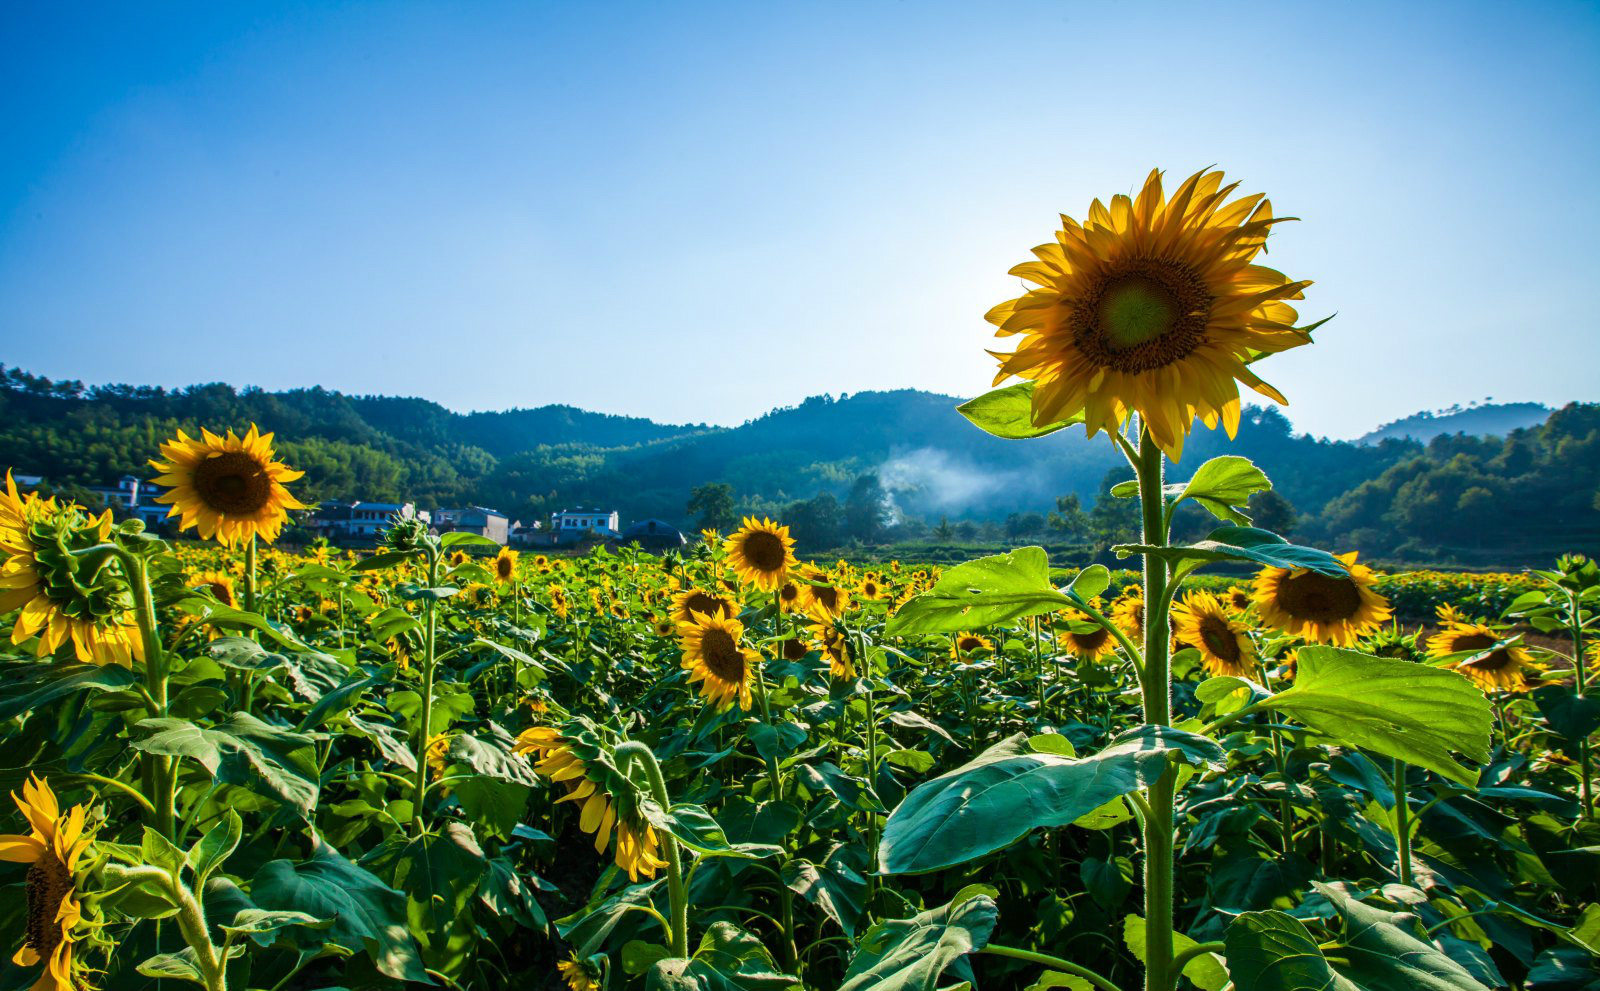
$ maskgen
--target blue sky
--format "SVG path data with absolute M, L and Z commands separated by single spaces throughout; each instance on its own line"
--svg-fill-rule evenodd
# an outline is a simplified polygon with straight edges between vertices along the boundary
M 986 308 L 1018 292 L 1006 270 L 1052 234 L 1058 211 L 1082 217 L 1090 198 L 1134 190 L 1152 165 L 1180 177 L 1213 162 L 1303 222 L 1279 227 L 1271 263 L 1312 286 L 1303 314 L 1339 313 L 1314 346 L 1272 359 L 1262 370 L 1289 396 L 1294 424 L 1319 435 L 1353 436 L 1395 416 L 1470 400 L 1600 400 L 1595 230 L 1600 227 L 1600 8 L 1593 3 L 842 3 L 489 3 L 6 5 L 0 23 L 0 361 L 56 377 L 176 385 L 205 381 L 427 396 L 459 410 L 562 403 L 665 420 L 734 423 L 812 394 L 907 386 L 975 395 L 992 377 Z

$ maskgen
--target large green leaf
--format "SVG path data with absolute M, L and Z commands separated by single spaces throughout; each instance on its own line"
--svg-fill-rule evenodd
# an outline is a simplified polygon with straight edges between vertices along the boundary
M 1575 745 L 1593 735 L 1600 726 L 1600 695 L 1577 696 L 1572 688 L 1560 685 L 1548 685 L 1535 690 L 1533 696 L 1539 709 L 1554 730 Z
M 1459 673 L 1398 660 L 1374 657 L 1351 650 L 1320 646 L 1299 649 L 1295 683 L 1288 689 L 1256 704 L 1277 710 L 1343 744 L 1368 750 L 1428 769 L 1468 787 L 1475 787 L 1479 773 L 1462 765 L 1452 755 L 1453 751 L 1481 764 L 1488 762 L 1493 708 L 1482 692 Z
M 106 691 L 126 688 L 137 682 L 137 677 L 131 670 L 115 665 L 98 666 L 83 664 L 57 665 L 51 664 L 25 663 L 0 666 L 0 722 L 39 708 L 57 699 L 82 690 Z
M 1229 924 L 1224 937 L 1228 974 L 1238 989 L 1272 989 L 1276 991 L 1362 991 L 1336 972 L 1320 950 L 1317 942 L 1299 920 L 1279 911 L 1243 912 Z
M 1270 531 L 1244 526 L 1226 526 L 1215 529 L 1205 540 L 1186 545 L 1155 546 L 1138 544 L 1117 545 L 1114 549 L 1119 556 L 1149 553 L 1190 570 L 1205 564 L 1223 561 L 1238 561 L 1283 568 L 1301 568 L 1336 577 L 1349 574 L 1347 570 L 1337 558 L 1325 551 L 1289 543 Z
M 957 406 L 957 411 L 978 427 L 995 436 L 1007 439 L 1029 439 L 1044 436 L 1084 419 L 1081 411 L 1064 420 L 1042 425 L 1035 425 L 1033 414 L 1034 381 L 1020 383 L 996 389 Z
M 1072 607 L 1072 600 L 1051 585 L 1047 553 L 1040 547 L 1023 547 L 1005 554 L 978 559 L 947 570 L 933 588 L 904 603 L 889 621 L 885 632 L 891 636 L 925 633 L 952 633 L 967 629 L 977 629 L 1019 618 Z
M 858 870 L 866 858 L 858 848 L 837 844 L 822 864 L 799 858 L 793 858 L 785 863 L 782 871 L 785 884 L 836 922 L 847 936 L 853 936 L 863 911 L 867 882 Z
M 1340 973 L 1370 991 L 1405 988 L 1409 991 L 1489 991 L 1471 974 L 1425 938 L 1417 916 L 1411 913 L 1396 913 L 1366 904 L 1350 896 L 1342 883 L 1323 884 L 1314 882 L 1315 888 L 1336 907 L 1344 921 L 1344 946 L 1338 955 L 1345 962 L 1335 963 Z
M 1229 976 L 1218 956 L 1212 953 L 1200 953 L 1190 958 L 1181 973 L 1203 991 L 1221 991 L 1229 980 Z M 1141 963 L 1147 963 L 1147 922 L 1142 916 L 1128 915 L 1124 920 L 1124 943 Z M 1182 933 L 1174 931 L 1172 935 L 1172 946 L 1174 953 L 1183 953 L 1198 945 L 1198 941 Z
M 302 912 L 319 919 L 332 919 L 332 925 L 318 937 L 352 952 L 368 951 L 378 971 L 397 980 L 432 984 L 423 967 L 419 950 L 406 927 L 405 896 L 347 859 L 316 837 L 311 858 L 299 863 L 281 859 L 266 863 L 256 875 L 250 896 L 258 906 L 269 910 Z
M 917 786 L 890 815 L 880 845 L 881 869 L 888 874 L 921 873 L 960 864 L 1012 844 L 1036 828 L 1066 825 L 1129 792 L 1149 785 L 1169 767 L 1169 754 L 1177 747 L 1162 743 L 1158 737 L 1135 734 L 1125 741 L 1114 743 L 1092 757 L 1078 759 L 1035 750 L 1020 733 L 997 744 L 966 765 Z
M 797 978 L 780 972 L 766 948 L 757 937 L 726 921 L 713 923 L 704 935 L 699 946 L 691 958 L 669 958 L 655 961 L 645 981 L 646 991 L 800 991 L 801 985 Z
M 1244 511 L 1252 494 L 1272 489 L 1271 482 L 1260 468 L 1246 458 L 1233 455 L 1226 455 L 1211 459 L 1200 466 L 1187 484 L 1182 487 L 1176 501 L 1193 499 L 1218 519 L 1242 526 L 1249 526 L 1251 521 Z
M 971 888 L 962 890 L 950 904 L 925 911 L 912 918 L 877 923 L 864 934 L 838 991 L 933 991 L 942 973 L 958 958 L 986 946 L 997 920 L 997 907 L 992 897 Z
M 274 727 L 247 713 L 234 713 L 213 727 L 203 727 L 187 720 L 172 718 L 145 718 L 134 728 L 148 735 L 131 743 L 135 748 L 152 753 L 195 759 L 220 782 L 246 787 L 273 797 L 296 808 L 307 821 L 317 802 L 320 781 L 312 749 L 313 737 Z
M 458 733 L 450 738 L 447 754 L 448 761 L 465 765 L 477 773 L 500 780 L 530 787 L 537 786 L 539 780 L 527 758 L 514 752 L 515 739 L 497 723 L 488 722 L 479 734 Z
M 268 651 L 257 642 L 243 637 L 230 636 L 218 638 L 208 645 L 207 652 L 220 666 L 260 673 L 282 672 L 293 691 L 307 701 L 316 702 L 348 676 L 350 670 L 332 655 L 312 650 Z

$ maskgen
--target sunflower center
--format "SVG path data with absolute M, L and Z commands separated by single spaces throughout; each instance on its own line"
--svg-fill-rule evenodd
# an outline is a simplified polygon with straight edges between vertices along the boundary
M 25 945 L 31 948 L 42 958 L 48 960 L 63 938 L 57 915 L 64 899 L 72 893 L 74 887 L 71 873 L 62 862 L 53 855 L 48 853 L 30 866 L 26 876 L 27 915 Z
M 691 613 L 697 612 L 709 616 L 716 615 L 723 612 L 720 600 L 713 596 L 702 591 L 694 591 L 685 601 L 685 610 Z
M 748 535 L 743 544 L 744 556 L 752 567 L 761 572 L 775 572 L 783 570 L 786 558 L 786 549 L 781 539 L 777 535 L 762 531 L 758 531 Z
M 1078 349 L 1095 365 L 1132 373 L 1158 369 L 1186 357 L 1204 341 L 1212 297 L 1202 277 L 1186 265 L 1161 259 L 1134 259 L 1118 265 L 1115 270 L 1107 273 L 1080 298 L 1072 302 L 1068 325 Z
M 831 586 L 814 586 L 811 590 L 812 597 L 830 613 L 836 611 L 838 603 L 838 590 Z
M 1242 654 L 1235 634 L 1219 616 L 1207 615 L 1201 621 L 1199 625 L 1200 634 L 1207 648 L 1212 654 L 1230 665 L 1236 664 L 1241 660 Z
M 804 658 L 808 652 L 806 644 L 801 640 L 794 638 L 790 638 L 783 641 L 782 646 L 783 655 L 786 660 L 797 661 Z
M 512 577 L 514 568 L 513 564 L 509 559 L 503 558 L 499 558 L 496 563 L 497 576 L 502 580 L 508 580 Z
M 1334 577 L 1310 571 L 1288 577 L 1280 583 L 1278 598 L 1280 607 L 1297 619 L 1323 623 L 1333 623 L 1347 620 L 1359 613 L 1361 601 L 1356 581 L 1349 577 Z
M 1073 641 L 1080 649 L 1088 651 L 1097 651 L 1105 645 L 1109 638 L 1109 633 L 1102 628 L 1088 633 L 1069 633 Z
M 1500 649 L 1483 656 L 1462 663 L 1462 667 L 1483 671 L 1497 671 L 1516 666 L 1515 660 L 1507 649 Z M 1456 651 L 1482 651 L 1492 646 L 1497 642 L 1497 638 L 1489 634 L 1473 633 L 1456 638 L 1453 644 Z
M 227 515 L 243 516 L 258 512 L 268 504 L 271 496 L 271 480 L 258 460 L 244 452 L 230 451 L 202 461 L 193 471 L 193 487 L 201 499 L 212 509 Z
M 738 685 L 744 684 L 746 674 L 746 658 L 731 635 L 726 630 L 710 629 L 703 634 L 701 645 L 703 658 L 707 668 L 722 681 Z
M 974 637 L 967 637 L 961 639 L 958 644 L 958 649 L 964 653 L 969 653 L 978 649 L 982 646 L 982 642 L 978 639 Z
M 216 599 L 221 603 L 228 606 L 234 606 L 234 602 L 232 589 L 226 584 L 219 582 L 211 582 L 206 586 Z

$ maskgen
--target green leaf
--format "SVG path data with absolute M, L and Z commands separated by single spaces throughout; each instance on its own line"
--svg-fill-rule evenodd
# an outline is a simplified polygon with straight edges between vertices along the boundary
M 292 690 L 308 702 L 316 702 L 348 676 L 349 668 L 330 654 L 312 650 L 292 650 L 286 653 L 268 651 L 257 642 L 244 637 L 223 637 L 209 643 L 206 651 L 218 664 L 232 669 L 263 673 L 283 671 Z
M 957 410 L 972 423 L 992 435 L 1007 439 L 1029 439 L 1044 436 L 1084 420 L 1081 411 L 1065 420 L 1043 425 L 1036 425 L 1033 416 L 1034 381 L 1027 381 L 996 389 L 957 406 Z
M 346 859 L 316 836 L 311 858 L 299 864 L 285 859 L 268 862 L 256 875 L 251 893 L 253 900 L 264 909 L 302 912 L 316 918 L 334 920 L 322 939 L 353 952 L 367 951 L 379 971 L 395 980 L 431 983 L 424 970 L 419 950 L 406 927 L 405 896 Z
M 1229 981 L 1229 975 L 1218 956 L 1213 953 L 1203 953 L 1192 958 L 1184 967 L 1182 974 L 1204 991 L 1220 991 Z M 1124 943 L 1141 963 L 1147 963 L 1147 924 L 1145 918 L 1135 915 L 1128 915 L 1124 921 Z M 1174 931 L 1172 935 L 1173 953 L 1181 953 L 1197 945 L 1197 941 L 1182 933 Z
M 451 531 L 441 536 L 440 543 L 441 547 L 448 549 L 461 546 L 483 546 L 497 548 L 501 546 L 498 542 L 486 536 L 463 531 Z
M 847 774 L 829 761 L 814 765 L 801 763 L 797 769 L 800 779 L 807 789 L 814 793 L 828 792 L 846 806 L 857 811 L 872 813 L 885 811 L 881 802 L 863 779 Z
M 876 923 L 863 935 L 839 991 L 922 991 L 936 987 L 936 980 L 958 958 L 986 946 L 997 920 L 998 909 L 990 894 L 975 894 L 964 888 L 950 904 L 923 912 L 911 918 Z
M 407 562 L 415 556 L 414 552 L 389 551 L 376 554 L 363 559 L 355 563 L 352 568 L 357 571 L 368 571 L 388 568 Z
M 1070 584 L 1067 591 L 1081 599 L 1087 601 L 1101 594 L 1109 587 L 1111 578 L 1109 570 L 1103 565 L 1093 564 L 1080 571 Z
M 503 781 L 530 787 L 538 786 L 539 780 L 526 757 L 513 751 L 515 739 L 497 723 L 488 722 L 480 734 L 457 733 L 450 738 L 447 754 L 449 762 L 464 764 L 476 773 Z
M 1335 972 L 1304 925 L 1293 917 L 1279 911 L 1243 912 L 1229 924 L 1224 937 L 1228 975 L 1239 989 L 1273 989 L 1277 991 L 1362 991 L 1357 986 Z
M 1035 828 L 1066 825 L 1132 790 L 1149 786 L 1169 767 L 1169 751 L 1143 738 L 1112 745 L 1092 757 L 1078 759 L 1034 751 L 1020 733 L 997 744 L 968 764 L 916 786 L 890 815 L 880 845 L 881 871 L 890 874 L 922 873 L 960 864 L 1013 844 Z
M 242 838 L 242 820 L 236 811 L 230 808 L 218 822 L 214 825 L 191 847 L 186 856 L 187 861 L 197 878 L 197 885 L 203 885 L 205 881 L 236 849 Z
M 160 868 L 175 878 L 181 878 L 182 870 L 186 862 L 186 854 L 152 828 L 145 826 L 142 831 L 141 852 L 144 863 Z
M 26 663 L 0 666 L 0 707 L 0 721 L 7 721 L 25 713 L 29 713 L 65 696 L 84 690 L 108 691 L 128 688 L 139 680 L 130 669 L 115 665 L 98 666 L 83 664 L 62 665 Z
M 246 909 L 237 913 L 231 924 L 219 926 L 227 934 L 254 937 L 292 926 L 306 926 L 314 928 L 327 928 L 332 925 L 332 920 L 322 920 L 300 911 L 275 911 L 259 909 Z
M 1579 698 L 1571 688 L 1558 685 L 1548 685 L 1535 690 L 1532 695 L 1541 713 L 1556 732 L 1575 745 L 1593 735 L 1600 726 L 1600 696 L 1592 695 Z
M 1417 916 L 1408 912 L 1396 913 L 1368 905 L 1350 896 L 1343 883 L 1326 884 L 1313 882 L 1314 887 L 1336 907 L 1344 921 L 1345 946 L 1339 955 L 1349 962 L 1336 965 L 1341 974 L 1367 989 L 1407 988 L 1411 991 L 1488 991 L 1470 973 L 1425 939 Z
M 800 991 L 801 985 L 797 978 L 779 972 L 768 951 L 758 938 L 727 921 L 712 923 L 691 958 L 663 958 L 654 963 L 645 981 L 646 991 Z
M 784 883 L 793 891 L 815 906 L 836 923 L 847 936 L 853 937 L 863 911 L 867 885 L 866 879 L 846 861 L 855 856 L 860 861 L 866 858 L 841 843 L 835 847 L 822 865 L 800 858 L 791 859 L 784 864 L 782 871 Z
M 1348 575 L 1348 571 L 1336 557 L 1318 549 L 1290 544 L 1281 537 L 1269 531 L 1244 526 L 1224 526 L 1213 531 L 1206 540 L 1187 545 L 1154 546 L 1148 545 L 1118 545 L 1113 548 L 1119 556 L 1149 553 L 1175 564 L 1187 564 L 1191 570 L 1207 563 L 1222 561 L 1243 561 L 1280 568 L 1302 568 L 1335 577 Z
M 890 636 L 925 633 L 952 633 L 967 629 L 976 629 L 1073 606 L 1073 601 L 1050 584 L 1047 553 L 1040 547 L 1024 547 L 1005 554 L 977 559 L 947 570 L 933 588 L 904 603 L 889 621 L 885 632 Z
M 136 969 L 139 974 L 150 978 L 182 980 L 204 985 L 205 979 L 197 961 L 195 951 L 188 946 L 178 952 L 157 954 L 138 964 Z
M 254 789 L 295 807 L 308 822 L 319 792 L 319 777 L 312 749 L 313 737 L 272 727 L 248 713 L 234 713 L 213 727 L 204 728 L 186 720 L 170 718 L 146 718 L 134 727 L 150 735 L 132 742 L 134 748 L 152 753 L 195 759 L 219 781 Z
M 1251 495 L 1257 492 L 1270 490 L 1272 486 L 1265 473 L 1247 458 L 1231 455 L 1214 458 L 1202 464 L 1188 483 L 1180 491 L 1174 504 L 1189 498 L 1196 501 L 1214 516 L 1223 521 L 1248 527 L 1251 521 L 1244 511 Z
M 1290 688 L 1258 703 L 1261 707 L 1280 711 L 1335 741 L 1374 752 L 1431 770 L 1468 788 L 1476 786 L 1479 774 L 1454 760 L 1452 750 L 1478 763 L 1488 763 L 1493 708 L 1481 690 L 1460 674 L 1415 663 L 1375 657 L 1340 648 L 1317 646 L 1300 648 L 1295 682 Z

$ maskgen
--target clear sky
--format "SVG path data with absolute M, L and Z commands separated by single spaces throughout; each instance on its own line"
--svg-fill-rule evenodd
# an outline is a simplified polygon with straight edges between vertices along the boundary
M 179 385 L 202 381 L 426 396 L 460 410 L 562 403 L 665 420 L 733 423 L 817 393 L 914 386 L 968 396 L 987 389 L 993 370 L 984 310 L 1020 289 L 1005 271 L 1095 197 L 1134 190 L 1153 165 L 1177 179 L 1213 162 L 1303 222 L 1278 227 L 1271 264 L 1313 285 L 1303 314 L 1340 313 L 1315 344 L 1261 366 L 1289 397 L 1292 422 L 1319 435 L 1351 436 L 1406 413 L 1492 396 L 1498 401 L 1600 399 L 1595 230 L 1600 229 L 1600 8 L 1594 3 L 1356 3 L 868 2 L 820 3 L 5 4 L 0 22 L 0 361 L 58 378 Z

